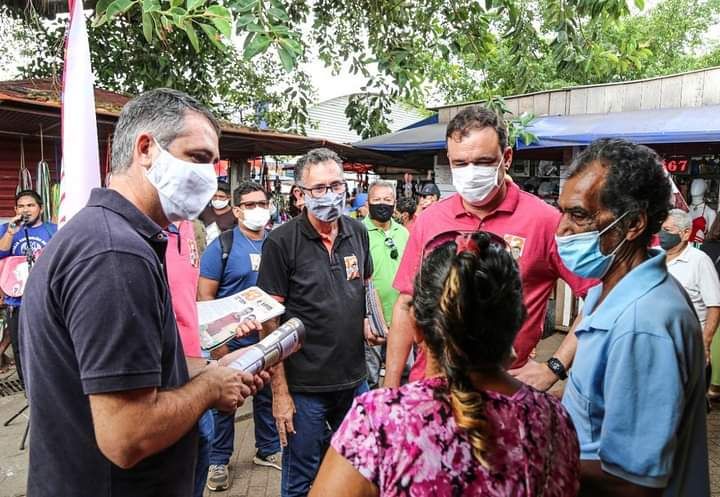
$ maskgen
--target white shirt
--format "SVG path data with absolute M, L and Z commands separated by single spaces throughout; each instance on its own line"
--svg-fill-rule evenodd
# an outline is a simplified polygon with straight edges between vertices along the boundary
M 709 256 L 700 250 L 688 245 L 680 255 L 667 263 L 669 273 L 679 281 L 689 295 L 702 326 L 706 325 L 707 307 L 715 307 L 720 306 L 720 280 L 714 265 Z

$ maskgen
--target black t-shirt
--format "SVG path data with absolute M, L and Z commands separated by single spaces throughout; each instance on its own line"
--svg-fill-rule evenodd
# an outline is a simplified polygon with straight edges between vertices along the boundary
M 290 391 L 305 392 L 330 392 L 357 387 L 366 377 L 363 325 L 365 316 L 365 293 L 364 282 L 372 275 L 372 264 L 369 252 L 369 241 L 367 231 L 361 223 L 346 216 L 340 218 L 338 232 L 331 255 L 323 244 L 320 236 L 307 219 L 307 212 L 271 231 L 263 247 L 257 285 L 269 294 L 284 297 L 286 310 L 283 321 L 297 316 L 304 324 L 307 332 L 304 347 L 283 362 Z
M 216 223 L 221 232 L 234 228 L 237 223 L 237 219 L 231 209 L 224 213 L 219 215 L 215 212 L 212 206 L 207 206 L 200 215 L 199 218 L 204 224 L 206 226 Z
M 720 240 L 707 240 L 700 246 L 700 250 L 701 250 L 707 254 L 713 262 L 718 273 L 720 273 Z
M 73 217 L 50 242 L 32 270 L 25 290 L 20 329 L 20 344 L 30 406 L 30 456 L 28 495 L 34 497 L 140 497 L 147 496 L 188 497 L 192 495 L 194 471 L 198 444 L 197 431 L 193 429 L 172 446 L 126 470 L 112 464 L 100 451 L 96 443 L 88 395 L 152 387 L 171 389 L 185 384 L 189 378 L 172 308 L 163 265 L 166 240 L 161 228 L 115 191 L 94 189 L 86 207 Z

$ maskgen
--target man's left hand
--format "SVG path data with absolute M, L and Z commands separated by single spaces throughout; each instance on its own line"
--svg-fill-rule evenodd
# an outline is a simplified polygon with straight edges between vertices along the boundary
M 519 368 L 509 370 L 508 373 L 520 381 L 540 391 L 546 391 L 556 383 L 558 379 L 549 367 L 543 363 L 538 363 L 530 358 L 525 365 Z
M 386 343 L 386 338 L 377 336 L 372 332 L 369 323 L 369 321 L 366 317 L 364 320 L 364 334 L 365 338 L 369 345 L 374 346 L 382 345 Z

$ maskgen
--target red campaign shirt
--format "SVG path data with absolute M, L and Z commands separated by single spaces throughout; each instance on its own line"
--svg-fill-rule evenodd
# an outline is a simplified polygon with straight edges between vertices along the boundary
M 519 264 L 525 304 L 527 309 L 527 319 L 517 335 L 514 345 L 518 358 L 512 367 L 520 367 L 526 363 L 530 354 L 541 338 L 548 299 L 559 277 L 568 283 L 576 295 L 584 296 L 587 290 L 598 282 L 580 278 L 571 272 L 563 265 L 557 252 L 555 233 L 560 220 L 560 212 L 537 197 L 521 190 L 513 182 L 508 182 L 506 197 L 497 209 L 481 220 L 465 210 L 461 196 L 456 193 L 430 206 L 417 218 L 412 230 L 393 285 L 401 293 L 412 295 L 414 278 L 419 267 L 423 249 L 435 236 L 448 231 L 488 231 L 503 237 L 511 248 Z M 411 381 L 424 377 L 425 358 L 421 349 L 409 377 Z
M 198 316 L 196 304 L 196 300 L 199 275 L 199 262 L 200 258 L 195 239 L 193 226 L 190 221 L 182 221 L 179 226 L 179 232 L 166 230 L 168 241 L 166 253 L 166 264 L 169 287 L 178 330 L 183 347 L 185 355 L 189 357 L 201 357 Z

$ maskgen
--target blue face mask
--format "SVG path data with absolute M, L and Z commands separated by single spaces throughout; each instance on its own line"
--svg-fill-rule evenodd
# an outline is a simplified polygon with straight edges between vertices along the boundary
M 306 194 L 305 197 L 305 206 L 314 216 L 324 222 L 332 222 L 339 218 L 343 211 L 345 200 L 345 193 L 338 193 L 328 192 L 323 196 L 318 198 L 314 198 Z
M 600 232 L 596 230 L 567 236 L 555 236 L 559 255 L 566 267 L 571 271 L 581 277 L 601 279 L 611 267 L 616 254 L 625 242 L 626 238 L 609 254 L 603 254 L 600 248 L 600 237 L 610 229 L 625 216 L 626 212 Z

